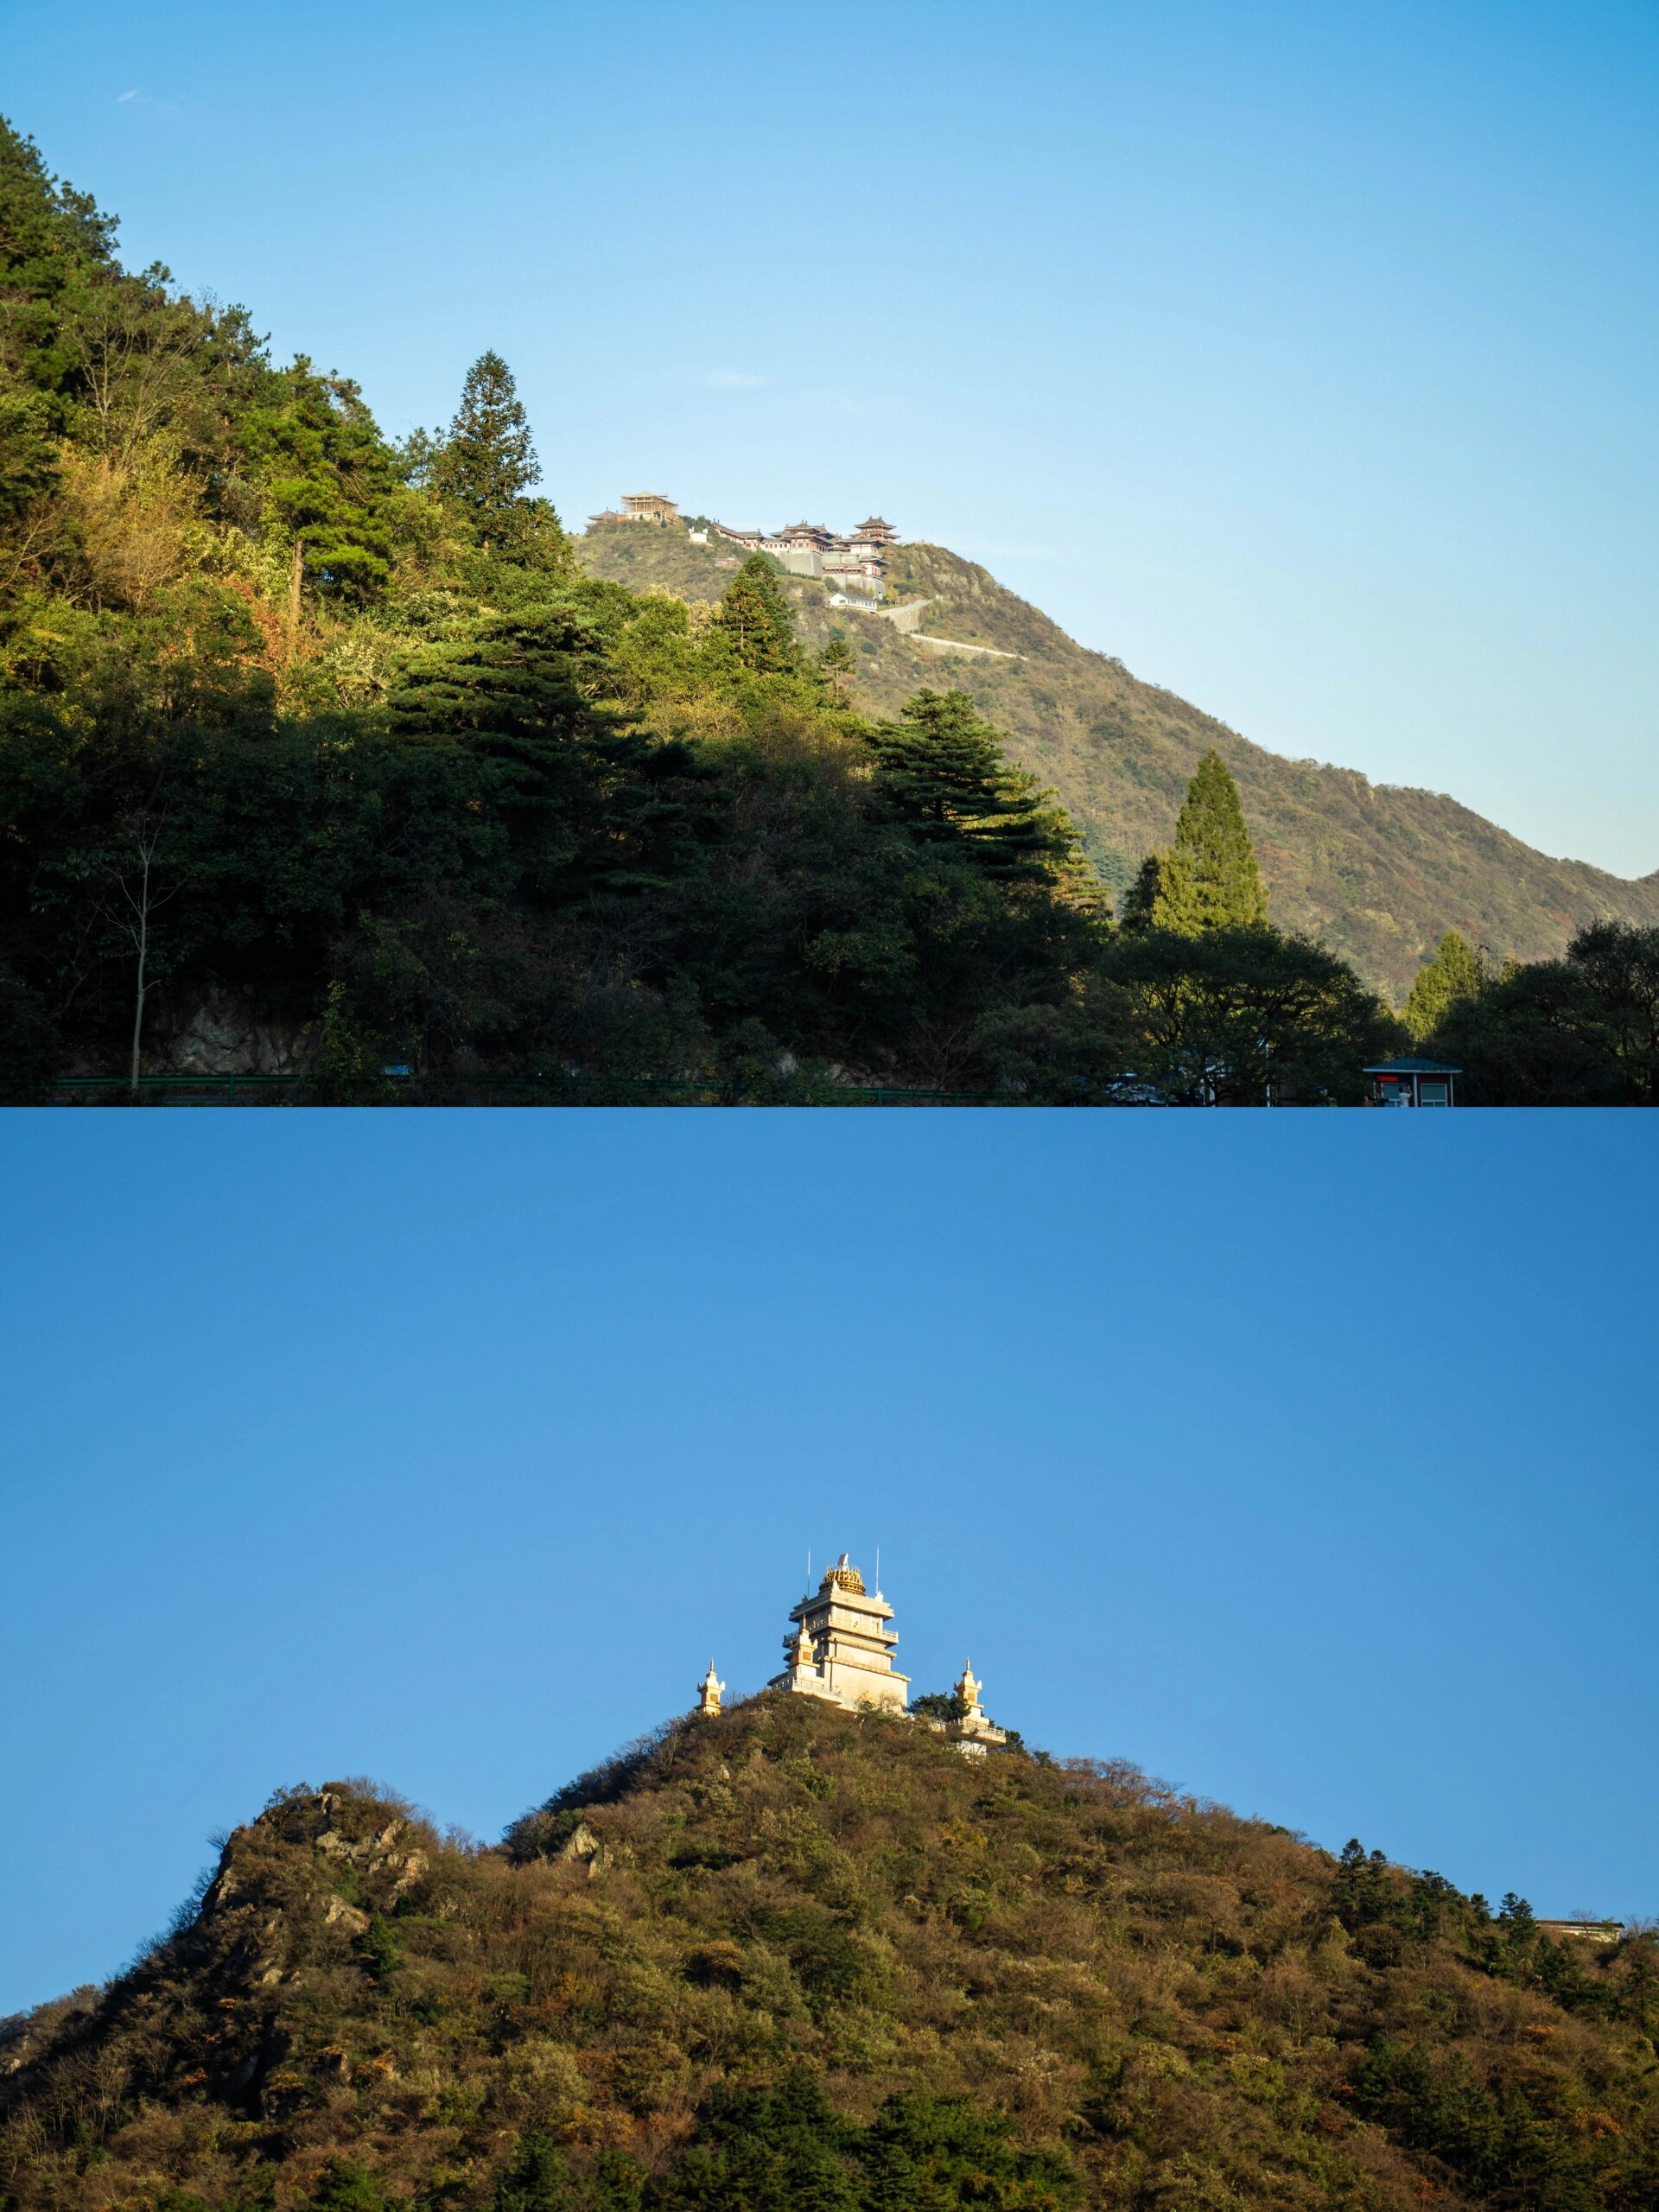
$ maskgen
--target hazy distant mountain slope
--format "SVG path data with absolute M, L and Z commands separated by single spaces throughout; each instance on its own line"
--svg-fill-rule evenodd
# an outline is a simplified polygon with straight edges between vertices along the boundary
M 1408 987 L 1421 957 L 1446 928 L 1457 928 L 1498 957 L 1535 959 L 1560 953 L 1576 928 L 1601 917 L 1659 924 L 1659 872 L 1636 881 L 1541 854 L 1444 794 L 1372 784 L 1358 772 L 1286 759 L 1265 750 L 1171 693 L 1137 679 L 1112 658 L 1086 650 L 979 567 L 938 546 L 902 546 L 893 578 L 899 597 L 928 596 L 925 632 L 1017 653 L 1015 661 L 944 655 L 899 635 L 888 623 L 830 607 L 821 585 L 790 580 L 804 638 L 818 644 L 837 623 L 860 646 L 860 699 L 871 711 L 888 712 L 921 683 L 965 688 L 1011 735 L 1019 760 L 1056 785 L 1109 881 L 1125 883 L 1145 853 L 1169 838 L 1187 779 L 1204 750 L 1216 745 L 1235 772 L 1270 889 L 1272 917 L 1283 926 L 1317 934 L 1397 999 Z M 695 599 L 717 597 L 736 563 L 730 549 L 694 547 L 680 532 L 614 524 L 577 542 L 590 573 Z

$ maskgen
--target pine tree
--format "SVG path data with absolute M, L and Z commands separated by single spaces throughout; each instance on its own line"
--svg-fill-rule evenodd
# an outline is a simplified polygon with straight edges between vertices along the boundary
M 754 677 L 797 674 L 802 664 L 791 609 L 779 586 L 776 569 L 766 556 L 756 553 L 745 561 L 723 595 L 713 620 L 716 633 L 741 668 Z
M 319 377 L 303 355 L 274 383 L 270 404 L 249 412 L 240 427 L 245 454 L 264 474 L 268 518 L 288 536 L 295 549 L 296 588 L 301 577 L 316 591 L 338 598 L 368 600 L 382 595 L 390 584 L 399 490 L 397 467 L 355 384 L 336 377 Z
M 634 846 L 642 809 L 649 804 L 650 745 L 624 715 L 592 702 L 583 693 L 595 640 L 578 620 L 556 606 L 487 616 L 461 638 L 432 644 L 417 655 L 387 702 L 391 727 L 406 738 L 448 743 L 463 749 L 478 764 L 518 868 L 518 893 L 533 902 L 572 893 L 598 881 L 620 882 L 639 865 Z
M 1451 930 L 1441 937 L 1434 953 L 1418 972 L 1403 1010 L 1403 1018 L 1414 1040 L 1421 1043 L 1432 1037 L 1454 1007 L 1480 997 L 1489 979 L 1478 954 L 1459 933 Z
M 491 350 L 481 356 L 467 372 L 460 405 L 431 474 L 438 488 L 470 514 L 486 547 L 511 525 L 524 493 L 540 478 L 539 464 L 512 374 L 501 357 Z
M 1133 883 L 1124 894 L 1118 918 L 1123 930 L 1133 934 L 1143 934 L 1153 929 L 1162 885 L 1162 859 L 1154 852 L 1144 859 Z
M 1077 866 L 1076 835 L 1070 822 L 1033 777 L 1007 764 L 999 734 L 979 716 L 969 695 L 957 690 L 941 695 L 924 688 L 902 707 L 899 722 L 880 725 L 871 739 L 878 763 L 874 789 L 879 810 L 890 819 L 902 823 L 919 842 L 962 844 L 988 874 L 1006 879 L 1058 879 Z
M 1217 753 L 1212 748 L 1198 765 L 1179 817 L 1173 848 L 1157 857 L 1157 887 L 1150 900 L 1150 926 L 1178 934 L 1194 937 L 1212 930 L 1255 927 L 1267 922 L 1267 892 L 1259 872 L 1233 779 Z
M 855 658 L 851 646 L 844 637 L 837 634 L 831 637 L 818 656 L 817 665 L 833 702 L 838 706 L 845 702 L 850 693 L 852 679 L 855 667 Z

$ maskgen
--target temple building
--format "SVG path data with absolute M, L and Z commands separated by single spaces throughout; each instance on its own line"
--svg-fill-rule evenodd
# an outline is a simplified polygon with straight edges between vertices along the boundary
M 872 1707 L 903 1713 L 907 1707 L 908 1678 L 893 1669 L 892 1656 L 899 1637 L 890 1626 L 893 1611 L 879 1592 L 868 1593 L 861 1576 L 844 1552 L 825 1575 L 817 1592 L 803 1598 L 788 1616 L 797 1625 L 796 1634 L 784 1639 L 787 1666 L 768 1686 L 828 1700 L 852 1709 Z
M 715 531 L 728 543 L 771 556 L 789 573 L 830 581 L 850 591 L 879 599 L 885 587 L 887 553 L 897 540 L 897 531 L 882 518 L 872 516 L 843 537 L 823 524 L 802 521 L 772 534 L 715 523 Z
M 663 495 L 643 493 L 623 496 L 621 510 L 607 510 L 589 517 L 589 523 L 601 524 L 626 521 L 648 523 L 660 527 L 682 526 L 683 521 L 677 504 Z
M 953 1688 L 952 1702 L 939 1697 L 924 1700 L 925 1714 L 912 1714 L 909 1704 L 909 1677 L 894 1669 L 893 1657 L 899 1638 L 892 1625 L 894 1612 L 880 1591 L 868 1592 L 861 1573 L 844 1551 L 816 1589 L 799 1600 L 789 1615 L 792 1630 L 784 1638 L 785 1670 L 767 1681 L 766 1688 L 818 1698 L 855 1712 L 874 1710 L 905 1718 L 925 1718 L 925 1725 L 967 1757 L 980 1758 L 1008 1744 L 1008 1735 L 992 1722 L 981 1706 L 982 1684 L 967 1663 Z M 726 1685 L 717 1679 L 713 1661 L 698 1688 L 698 1715 L 718 1717 Z

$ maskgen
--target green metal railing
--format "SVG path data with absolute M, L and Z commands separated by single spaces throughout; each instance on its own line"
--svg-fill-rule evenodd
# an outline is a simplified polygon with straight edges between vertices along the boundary
M 709 1079 L 701 1082 L 479 1073 L 452 1076 L 387 1075 L 375 1079 L 344 1103 L 442 1104 L 486 1103 L 576 1106 L 636 1105 L 679 1106 L 779 1105 L 908 1107 L 977 1107 L 1018 1104 L 1017 1095 L 886 1086 L 823 1085 L 794 1096 L 781 1090 L 776 1096 Z M 90 1076 L 56 1078 L 48 1088 L 52 1103 L 68 1104 L 310 1104 L 331 1103 L 301 1075 L 142 1075 L 136 1088 L 126 1076 Z

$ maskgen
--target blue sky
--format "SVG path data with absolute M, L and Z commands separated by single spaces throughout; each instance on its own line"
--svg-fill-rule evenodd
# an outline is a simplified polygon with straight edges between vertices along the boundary
M 828 10 L 651 0 L 291 4 L 276 14 L 200 0 L 55 8 L 0 0 L 5 109 L 66 174 L 122 215 L 128 253 L 251 307 L 276 346 L 354 373 L 391 429 L 446 418 L 468 361 L 487 344 L 509 356 L 533 413 L 551 493 L 571 518 L 644 487 L 742 523 L 856 519 L 870 509 L 980 558 L 1075 632 L 1274 748 L 1452 792 L 1544 848 L 1637 874 L 1658 866 L 1659 407 L 1656 407 L 1659 18 L 1646 0 L 1158 0 Z
M 7 1796 L 0 2012 L 114 1971 L 188 1890 L 215 1828 L 251 1816 L 276 1785 L 368 1772 L 484 1837 L 620 1742 L 689 1705 L 710 1655 L 735 1692 L 773 1669 L 809 1548 L 881 1566 L 916 1689 L 944 1687 L 970 1654 L 994 1713 L 1056 1752 L 1116 1756 L 1338 1847 L 1351 1834 L 1495 1897 L 1513 1886 L 1543 1912 L 1659 1913 L 1651 1598 L 1659 1550 L 1651 1414 L 1656 1155 L 1640 1116 L 571 1113 L 9 1116 L 0 1196 L 7 1680 L 0 1742 Z

